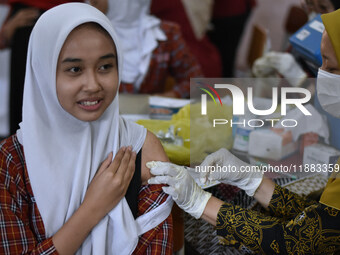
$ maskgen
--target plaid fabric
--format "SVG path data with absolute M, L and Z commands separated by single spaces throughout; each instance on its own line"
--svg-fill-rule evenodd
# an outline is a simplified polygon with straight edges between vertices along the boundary
M 160 224 L 155 228 L 145 233 L 140 237 L 139 242 L 133 254 L 146 254 L 150 255 L 159 254 L 172 254 L 173 250 L 173 230 L 172 219 L 171 214 L 164 222 Z M 143 186 L 139 194 L 139 215 L 144 214 L 157 207 L 161 204 L 166 200 L 168 196 L 162 191 L 162 185 L 147 185 Z
M 0 233 L 0 254 L 23 254 L 27 253 L 34 254 L 57 254 L 51 238 L 46 239 L 43 222 L 34 199 L 32 189 L 28 177 L 22 148 L 15 135 L 1 142 L 0 147 Z
M 180 28 L 177 24 L 169 22 L 161 22 L 161 28 L 167 36 L 167 41 L 159 41 L 158 47 L 153 51 L 148 71 L 140 88 L 137 92 L 132 84 L 122 82 L 120 86 L 120 92 L 153 94 L 165 92 L 167 78 L 171 77 L 174 78 L 175 82 L 173 89 L 178 96 L 179 97 L 186 98 L 190 96 L 190 78 L 202 77 L 203 75 L 201 68 L 196 59 L 191 53 L 189 49 L 186 45 L 181 33 Z
M 46 255 L 51 254 L 58 254 L 54 246 L 51 238 L 46 239 L 44 225 L 35 201 L 30 183 L 23 153 L 23 149 L 21 145 L 18 141 L 16 135 L 14 135 L 0 142 L 0 254 L 42 254 Z M 171 215 L 166 220 L 155 228 L 142 235 L 134 254 L 172 254 L 172 220 Z M 165 201 L 167 197 L 163 192 L 160 185 L 143 186 L 139 195 L 139 215 L 143 214 L 156 207 Z

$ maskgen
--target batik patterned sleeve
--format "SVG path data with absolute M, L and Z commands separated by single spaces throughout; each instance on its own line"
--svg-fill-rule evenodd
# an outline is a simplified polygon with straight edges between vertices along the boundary
M 173 229 L 172 218 L 171 213 L 168 218 L 157 226 L 149 231 L 143 234 L 140 238 L 137 246 L 133 254 L 142 255 L 150 255 L 163 254 L 172 255 L 173 251 Z M 162 185 L 147 185 L 143 186 L 139 194 L 138 211 L 138 215 L 144 214 L 157 207 L 166 201 L 168 195 L 164 193 L 162 189 Z
M 17 152 L 20 145 L 16 142 L 11 142 L 16 139 L 12 137 L 0 143 L 0 233 L 0 254 L 44 254 L 48 255 L 57 253 L 51 238 L 44 240 L 44 228 L 40 217 L 33 212 L 38 208 L 30 201 L 32 197 L 28 195 L 27 188 L 27 184 L 24 177 L 25 174 L 24 167 L 19 158 L 20 156 Z
M 309 200 L 300 196 L 299 195 L 289 191 L 289 190 L 280 186 L 276 184 L 272 198 L 268 207 L 269 211 L 271 215 L 285 220 L 290 219 L 303 211 L 307 207 L 311 205 L 318 203 L 312 200 Z
M 290 220 L 285 217 L 282 218 L 265 215 L 259 212 L 246 209 L 226 203 L 220 207 L 216 224 L 217 234 L 222 244 L 228 245 L 257 254 L 338 254 L 340 251 L 340 214 L 338 210 L 318 203 L 307 206 L 300 197 L 296 204 L 291 201 L 288 204 L 296 209 L 279 210 L 275 210 L 276 215 L 289 216 Z M 286 196 L 284 189 L 279 189 L 278 196 Z M 276 200 L 270 203 L 273 207 Z M 286 206 L 286 200 L 282 206 Z M 293 212 L 297 213 L 293 216 Z M 294 198 L 289 197 L 289 200 Z

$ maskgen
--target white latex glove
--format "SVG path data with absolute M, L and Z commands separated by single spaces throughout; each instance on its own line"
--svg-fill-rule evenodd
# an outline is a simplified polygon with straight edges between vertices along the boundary
M 223 148 L 207 156 L 200 166 L 200 182 L 208 184 L 211 181 L 219 181 L 223 183 L 232 185 L 244 190 L 249 196 L 253 196 L 256 190 L 261 183 L 263 177 L 263 173 L 258 168 L 256 169 L 260 171 L 250 171 L 250 165 L 242 161 L 235 156 L 224 148 Z M 234 168 L 233 170 L 232 165 Z
M 166 184 L 170 186 L 166 187 L 163 187 L 163 191 L 171 196 L 178 206 L 185 211 L 190 214 L 197 219 L 201 217 L 208 201 L 212 194 L 201 189 L 196 183 L 185 168 L 185 167 L 166 162 L 154 161 L 150 161 L 146 165 L 150 170 L 151 174 L 155 175 L 155 177 L 149 179 L 148 184 Z
M 301 86 L 307 77 L 306 73 L 303 70 L 300 66 L 295 60 L 293 56 L 289 53 L 274 52 L 270 52 L 265 55 L 265 57 L 267 60 L 269 65 L 276 69 L 278 73 L 280 73 L 283 77 L 287 79 L 290 84 L 295 87 Z

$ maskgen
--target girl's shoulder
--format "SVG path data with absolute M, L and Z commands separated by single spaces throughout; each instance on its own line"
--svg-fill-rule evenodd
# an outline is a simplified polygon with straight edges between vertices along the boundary
M 147 180 L 152 177 L 151 176 L 150 169 L 146 167 L 146 163 L 150 161 L 169 161 L 169 160 L 164 150 L 162 145 L 159 140 L 152 132 L 148 131 L 147 132 L 146 138 L 142 149 L 142 168 L 141 166 L 142 174 L 142 184 L 147 184 Z

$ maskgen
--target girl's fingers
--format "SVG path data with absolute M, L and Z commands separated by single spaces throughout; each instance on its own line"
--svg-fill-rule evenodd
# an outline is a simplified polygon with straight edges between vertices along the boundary
M 97 175 L 101 174 L 106 169 L 110 166 L 111 162 L 112 162 L 113 154 L 111 151 L 108 156 L 102 163 L 96 174 Z
M 124 176 L 126 180 L 130 183 L 131 180 L 134 174 L 135 170 L 136 153 L 134 152 L 132 152 L 129 163 L 127 167 L 127 169 L 125 169 L 125 176 Z
M 110 152 L 107 158 L 104 162 L 103 165 L 104 163 L 105 168 L 108 168 L 112 161 L 113 156 L 113 152 Z
M 117 169 L 118 169 L 125 154 L 127 150 L 127 148 L 126 147 L 122 147 L 117 153 L 114 158 L 112 162 L 109 167 L 112 172 L 113 170 L 113 173 L 116 173 Z
M 125 152 L 125 153 L 122 158 L 119 166 L 116 170 L 116 175 L 119 177 L 124 177 L 126 174 L 130 163 L 130 168 L 131 166 L 131 161 L 133 164 L 133 168 L 134 170 L 135 160 L 132 161 L 131 159 L 133 156 L 132 148 L 128 146 Z

